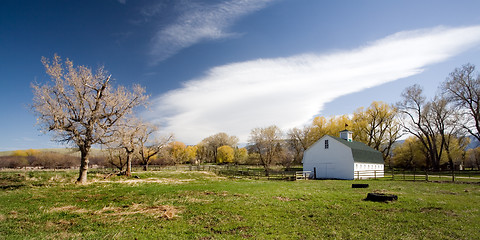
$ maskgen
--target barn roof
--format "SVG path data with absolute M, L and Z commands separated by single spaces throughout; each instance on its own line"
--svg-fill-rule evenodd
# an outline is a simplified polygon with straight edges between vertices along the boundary
M 382 153 L 372 148 L 361 142 L 353 141 L 348 141 L 344 139 L 337 137 L 329 136 L 335 139 L 339 142 L 345 145 L 351 149 L 352 149 L 352 154 L 355 162 L 371 163 L 384 164 L 383 156 Z

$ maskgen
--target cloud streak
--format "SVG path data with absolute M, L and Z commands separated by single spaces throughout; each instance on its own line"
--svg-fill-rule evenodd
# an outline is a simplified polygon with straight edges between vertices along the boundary
M 259 10 L 267 6 L 272 0 L 231 0 L 214 5 L 205 6 L 191 3 L 188 8 L 184 8 L 180 15 L 173 24 L 161 28 L 156 34 L 152 41 L 152 45 L 150 53 L 154 59 L 152 64 L 156 64 L 174 55 L 181 50 L 202 41 L 209 40 L 216 40 L 236 36 L 239 34 L 227 32 L 228 28 L 237 20 L 243 16 Z
M 275 124 L 284 129 L 302 125 L 320 112 L 325 104 L 338 97 L 420 73 L 426 66 L 440 62 L 480 44 L 480 26 L 458 28 L 437 28 L 400 32 L 356 49 L 328 54 L 304 54 L 282 58 L 261 59 L 224 65 L 210 69 L 203 77 L 186 82 L 182 88 L 167 93 L 154 99 L 153 110 L 146 114 L 147 118 L 160 124 L 165 133 L 173 132 L 179 140 L 191 144 L 196 144 L 203 138 L 222 131 L 239 137 L 242 141 L 246 141 L 251 130 L 256 127 L 263 127 Z

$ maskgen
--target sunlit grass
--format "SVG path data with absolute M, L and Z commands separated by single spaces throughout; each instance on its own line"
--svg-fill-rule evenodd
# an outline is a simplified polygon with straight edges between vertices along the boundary
M 179 171 L 136 172 L 137 179 L 123 176 L 114 176 L 104 179 L 105 173 L 93 172 L 89 175 L 90 183 L 82 186 L 73 184 L 77 171 L 41 172 L 0 172 L 1 186 L 13 185 L 0 191 L 0 238 L 5 239 L 200 239 L 326 239 L 479 239 L 480 203 L 480 186 L 476 184 L 461 184 L 378 180 L 362 181 L 273 181 L 242 179 L 232 179 L 217 176 L 209 172 Z M 384 192 L 399 195 L 399 201 L 387 203 L 368 202 L 363 200 L 369 192 Z M 352 189 L 351 184 L 356 182 L 367 183 L 371 186 L 366 189 Z

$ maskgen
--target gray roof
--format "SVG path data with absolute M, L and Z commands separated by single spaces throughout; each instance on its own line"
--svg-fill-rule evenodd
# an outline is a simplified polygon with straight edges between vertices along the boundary
M 372 148 L 361 142 L 354 141 L 350 142 L 341 138 L 337 137 L 329 136 L 337 140 L 348 147 L 351 148 L 353 157 L 355 162 L 371 163 L 384 164 L 383 156 L 382 153 Z

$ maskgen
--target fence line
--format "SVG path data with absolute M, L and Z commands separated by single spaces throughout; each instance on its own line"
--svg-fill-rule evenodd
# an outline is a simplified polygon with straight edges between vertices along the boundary
M 480 182 L 480 170 L 472 170 L 450 171 L 421 171 L 413 170 L 393 169 L 389 169 L 385 171 L 385 178 L 393 180 L 421 181 L 446 181 L 457 182 L 455 181 L 464 182 Z
M 361 179 L 372 179 L 383 178 L 384 176 L 384 170 L 360 170 L 358 171 L 354 171 L 354 179 L 360 180 Z
M 311 171 L 296 171 L 296 180 L 304 180 L 309 179 L 310 175 L 311 175 Z

